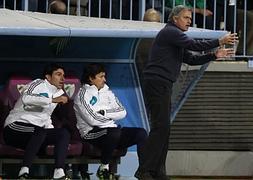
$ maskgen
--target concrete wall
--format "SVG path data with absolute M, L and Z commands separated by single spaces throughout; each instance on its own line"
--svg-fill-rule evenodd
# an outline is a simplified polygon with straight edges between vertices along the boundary
M 166 170 L 168 175 L 175 176 L 253 176 L 253 152 L 228 151 L 169 151 L 167 157 L 166 165 L 167 164 Z

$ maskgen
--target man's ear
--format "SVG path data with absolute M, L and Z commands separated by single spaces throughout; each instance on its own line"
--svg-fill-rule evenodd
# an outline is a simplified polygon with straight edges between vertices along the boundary
M 173 16 L 173 22 L 176 23 L 177 21 L 177 17 L 175 16 Z
M 49 82 L 51 80 L 51 76 L 47 74 L 48 75 L 45 75 L 46 78 Z
M 89 81 L 92 82 L 92 81 L 94 78 L 93 79 L 90 75 L 89 77 Z

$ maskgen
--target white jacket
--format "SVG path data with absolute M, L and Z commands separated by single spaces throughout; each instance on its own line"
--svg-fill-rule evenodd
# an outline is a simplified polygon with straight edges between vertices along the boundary
M 53 85 L 50 84 L 47 80 L 37 79 L 30 83 L 25 87 L 23 92 L 22 92 L 20 97 L 17 101 L 14 107 L 10 112 L 10 113 L 6 119 L 5 122 L 4 126 L 6 126 L 14 122 L 20 122 L 29 123 L 38 126 L 46 128 L 53 128 L 51 117 L 51 115 L 57 104 L 58 103 L 52 103 L 52 98 L 55 98 L 60 96 L 65 93 L 62 89 L 58 89 Z
M 85 84 L 80 89 L 74 101 L 74 108 L 77 120 L 77 127 L 81 136 L 84 137 L 89 131 L 93 129 L 94 126 L 101 128 L 113 127 L 117 127 L 114 121 L 122 119 L 126 116 L 126 111 L 125 109 L 114 94 L 105 83 L 104 87 L 101 89 L 99 91 L 95 85 L 91 85 Z M 100 110 L 104 110 L 104 115 L 99 113 Z

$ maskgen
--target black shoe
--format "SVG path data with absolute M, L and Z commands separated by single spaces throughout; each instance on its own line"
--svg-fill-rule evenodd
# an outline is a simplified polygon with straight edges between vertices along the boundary
M 53 180 L 71 180 L 71 178 L 67 176 L 63 176 L 59 178 L 53 178 Z
M 93 173 L 85 172 L 81 172 L 81 176 L 82 180 L 90 180 L 90 175 L 94 174 Z
M 168 176 L 164 175 L 160 175 L 156 176 L 153 176 L 154 179 L 159 180 L 170 180 L 170 178 Z
M 29 179 L 29 174 L 27 173 L 25 173 L 23 174 L 19 176 L 18 175 L 18 179 L 23 180 Z
M 141 172 L 138 170 L 137 170 L 134 175 L 138 180 L 157 180 L 154 178 L 153 177 L 149 172 Z
M 106 169 L 101 169 L 103 170 L 98 169 L 96 176 L 97 176 L 99 180 L 118 180 L 119 178 L 119 176 L 117 176 L 113 173 Z

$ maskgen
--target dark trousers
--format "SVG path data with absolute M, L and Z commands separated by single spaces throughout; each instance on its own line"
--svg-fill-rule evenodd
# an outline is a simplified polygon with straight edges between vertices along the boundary
M 142 174 L 146 172 L 152 174 L 152 176 L 158 176 L 165 175 L 165 166 L 168 148 L 169 137 L 170 127 L 170 112 L 171 106 L 172 82 L 166 83 L 162 81 L 153 80 L 145 80 L 143 85 L 144 91 L 145 102 L 149 118 L 150 130 L 148 138 L 144 148 L 144 152 L 142 158 L 141 163 L 138 169 Z
M 84 141 L 88 142 L 99 148 L 101 151 L 101 163 L 105 164 L 109 164 L 111 159 L 112 159 L 113 151 L 116 149 L 122 149 L 127 148 L 133 145 L 137 145 L 137 152 L 139 159 L 143 159 L 142 157 L 144 149 L 144 145 L 147 138 L 147 134 L 146 130 L 142 128 L 130 127 L 124 127 L 122 128 L 119 127 L 115 128 L 104 128 L 102 129 L 100 128 L 92 130 L 91 133 L 95 133 L 96 131 L 100 131 L 106 129 L 107 129 L 107 133 L 95 139 L 84 139 Z
M 66 129 L 62 128 L 45 129 L 40 127 L 34 126 L 29 124 L 21 123 L 23 126 L 27 126 L 29 128 L 34 127 L 34 132 L 27 132 L 14 130 L 9 127 L 10 126 L 5 127 L 4 132 L 4 139 L 6 143 L 7 144 L 15 147 L 20 148 L 25 150 L 23 162 L 22 166 L 26 166 L 30 168 L 35 157 L 39 152 L 42 153 L 44 152 L 47 145 L 54 145 L 55 168 L 64 168 L 70 136 L 69 132 Z

